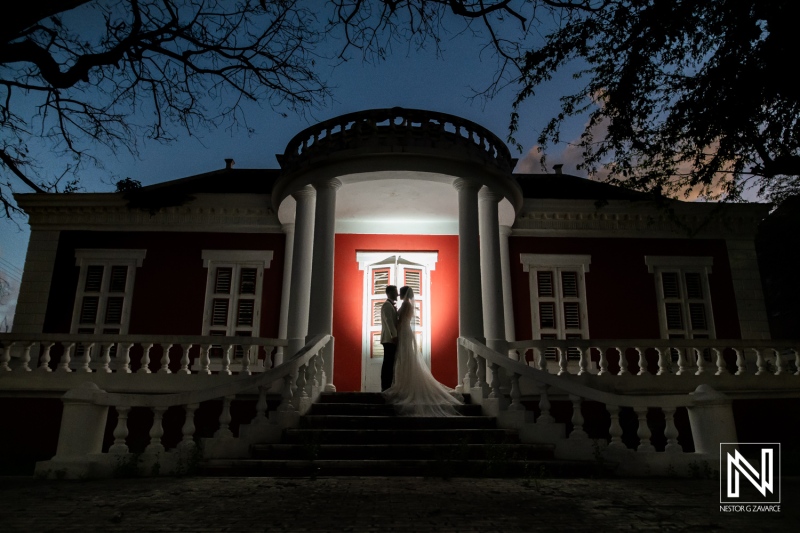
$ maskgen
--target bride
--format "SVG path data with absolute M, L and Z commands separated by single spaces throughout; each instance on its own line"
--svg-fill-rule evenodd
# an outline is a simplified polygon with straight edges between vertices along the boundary
M 464 403 L 457 398 L 459 394 L 440 383 L 433 377 L 418 348 L 412 326 L 415 310 L 413 289 L 404 285 L 398 293 L 403 302 L 399 310 L 398 337 L 393 385 L 383 393 L 388 402 L 395 404 L 400 414 L 410 416 L 458 416 L 455 406 Z

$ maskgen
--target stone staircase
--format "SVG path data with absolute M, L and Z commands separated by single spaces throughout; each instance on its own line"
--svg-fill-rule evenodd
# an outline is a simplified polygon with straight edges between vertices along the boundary
M 595 472 L 593 463 L 553 460 L 553 445 L 521 443 L 515 430 L 497 428 L 496 418 L 483 416 L 479 405 L 466 404 L 458 408 L 462 416 L 441 418 L 399 417 L 379 393 L 348 393 L 324 393 L 307 414 L 301 417 L 299 427 L 285 430 L 280 443 L 252 445 L 249 459 L 218 459 L 204 461 L 200 466 L 200 474 L 223 476 L 285 476 L 350 475 L 462 477 L 478 477 L 589 476 Z

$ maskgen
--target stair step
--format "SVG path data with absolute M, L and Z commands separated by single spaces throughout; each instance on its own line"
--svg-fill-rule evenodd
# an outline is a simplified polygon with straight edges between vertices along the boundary
M 340 403 L 363 404 L 386 404 L 384 396 L 380 393 L 348 392 L 338 392 L 334 393 L 322 393 L 318 399 L 318 403 Z
M 354 444 L 350 445 L 342 444 L 305 445 L 295 444 L 264 444 L 251 447 L 251 454 L 254 459 L 281 460 L 395 460 L 519 460 L 541 460 L 553 458 L 553 446 L 542 444 L 499 444 L 495 445 L 475 444 Z
M 558 477 L 586 477 L 598 474 L 598 466 L 595 462 L 550 460 L 540 461 L 505 461 L 483 460 L 458 461 L 438 460 L 280 460 L 238 459 L 240 460 L 209 460 L 200 464 L 200 474 L 208 476 L 345 476 L 349 475 L 366 476 L 414 476 L 437 477 L 526 477 L 533 478 Z
M 519 443 L 517 431 L 502 429 L 422 429 L 416 430 L 404 429 L 287 429 L 284 434 L 284 443 L 305 444 L 424 444 L 456 444 Z
M 331 415 L 321 416 L 307 415 L 300 418 L 300 428 L 337 429 L 403 429 L 407 430 L 436 429 L 496 429 L 496 420 L 490 417 L 476 416 L 436 417 L 410 417 L 388 416 L 353 416 Z
M 308 415 L 314 416 L 319 415 L 339 415 L 362 416 L 391 416 L 396 415 L 395 407 L 390 404 L 347 403 L 341 402 L 335 403 L 317 403 L 313 404 Z M 465 404 L 455 407 L 459 414 L 466 416 L 480 416 L 482 412 L 480 405 Z

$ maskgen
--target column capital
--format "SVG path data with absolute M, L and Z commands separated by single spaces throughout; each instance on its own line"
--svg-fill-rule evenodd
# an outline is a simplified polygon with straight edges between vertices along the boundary
M 504 195 L 496 190 L 487 186 L 481 189 L 478 196 L 480 201 L 491 202 L 497 203 L 504 199 Z
M 281 228 L 282 232 L 286 234 L 292 233 L 294 232 L 295 224 L 293 223 L 282 223 Z
M 342 186 L 342 182 L 336 178 L 326 178 L 315 181 L 311 184 L 315 190 L 325 189 L 329 189 L 338 190 Z
M 453 181 L 452 185 L 455 189 L 459 191 L 464 190 L 472 190 L 472 188 L 476 192 L 484 185 L 478 181 L 473 179 L 463 178 L 458 178 Z
M 299 201 L 302 199 L 312 198 L 317 194 L 314 188 L 310 186 L 306 186 L 293 192 L 291 195 L 295 200 Z
M 499 231 L 500 235 L 506 236 L 510 236 L 512 233 L 512 229 L 510 226 L 504 225 L 500 225 L 499 227 Z

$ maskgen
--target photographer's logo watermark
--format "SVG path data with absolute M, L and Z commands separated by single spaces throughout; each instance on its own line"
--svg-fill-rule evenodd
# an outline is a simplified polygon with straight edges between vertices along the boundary
M 720 512 L 780 512 L 781 487 L 780 468 L 781 462 L 780 443 L 720 443 Z

